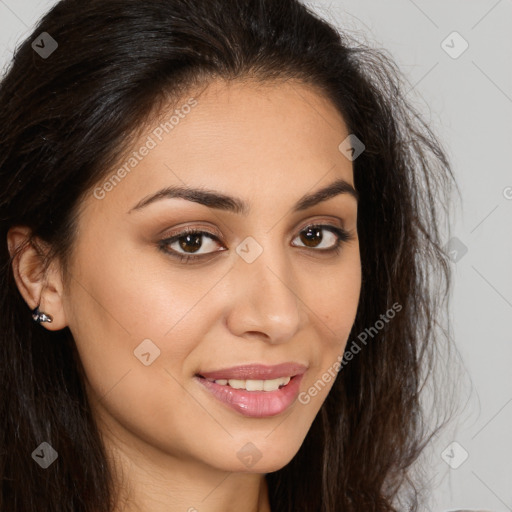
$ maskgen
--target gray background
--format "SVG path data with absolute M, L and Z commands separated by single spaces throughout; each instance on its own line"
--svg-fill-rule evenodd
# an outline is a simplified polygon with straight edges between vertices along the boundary
M 336 25 L 359 37 L 363 36 L 373 45 L 388 49 L 395 58 L 410 84 L 409 96 L 422 111 L 447 148 L 462 194 L 462 201 L 453 212 L 452 235 L 468 248 L 466 253 L 454 264 L 454 285 L 451 314 L 456 342 L 472 389 L 461 394 L 461 401 L 465 406 L 456 423 L 432 444 L 433 481 L 436 487 L 431 506 L 432 512 L 462 508 L 512 512 L 512 377 L 512 338 L 508 323 L 512 314 L 512 176 L 509 154 L 512 143 L 512 2 L 508 0 L 466 0 L 452 1 L 398 0 L 388 1 L 366 0 L 335 1 L 317 0 L 308 4 Z M 14 47 L 28 35 L 41 15 L 56 2 L 52 0 L 0 0 L 0 64 L 4 65 L 10 60 Z M 450 57 L 441 44 L 454 30 L 468 42 L 468 49 L 457 58 Z M 462 40 L 450 36 L 445 44 L 457 53 L 461 48 Z M 454 470 L 445 460 L 455 466 L 462 460 L 465 450 L 468 458 Z M 453 449 L 444 450 L 454 441 L 460 444 Z

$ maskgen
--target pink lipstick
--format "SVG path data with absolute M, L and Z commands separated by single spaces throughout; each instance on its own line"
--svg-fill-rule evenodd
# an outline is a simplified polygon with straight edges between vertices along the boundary
M 202 386 L 207 391 L 217 399 L 245 416 L 262 418 L 276 415 L 282 413 L 296 400 L 303 375 L 307 368 L 306 366 L 298 363 L 284 363 L 279 365 L 269 366 L 261 364 L 252 364 L 211 371 L 199 372 L 195 377 Z

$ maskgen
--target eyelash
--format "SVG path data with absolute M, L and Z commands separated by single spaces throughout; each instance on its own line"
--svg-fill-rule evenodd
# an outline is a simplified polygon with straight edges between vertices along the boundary
M 159 248 L 166 254 L 178 259 L 181 262 L 187 263 L 191 261 L 196 261 L 210 256 L 216 252 L 222 251 L 215 251 L 201 255 L 183 254 L 167 248 L 168 246 L 189 234 L 200 235 L 204 235 L 220 243 L 218 237 L 212 233 L 195 228 L 185 228 L 183 231 L 171 237 L 163 239 L 158 242 Z M 349 232 L 342 228 L 333 225 L 317 224 L 311 224 L 304 227 L 299 233 L 312 229 L 319 228 L 323 230 L 327 230 L 335 234 L 338 238 L 334 247 L 327 249 L 316 249 L 312 248 L 313 251 L 324 253 L 339 255 L 341 251 L 341 245 L 346 242 L 350 241 L 353 237 Z M 301 248 L 307 248 L 306 246 Z

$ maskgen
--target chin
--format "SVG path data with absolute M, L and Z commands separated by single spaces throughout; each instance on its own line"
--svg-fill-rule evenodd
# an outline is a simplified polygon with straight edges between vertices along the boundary
M 270 439 L 273 435 L 271 433 L 268 438 L 262 437 L 252 436 L 252 442 L 244 435 L 244 441 L 233 441 L 231 445 L 241 446 L 236 451 L 233 459 L 227 459 L 225 450 L 221 450 L 223 453 L 222 461 L 224 462 L 222 469 L 231 472 L 259 473 L 269 473 L 277 471 L 286 466 L 294 457 L 301 447 L 301 443 L 290 445 L 288 436 L 288 441 L 285 445 L 276 438 L 273 442 Z

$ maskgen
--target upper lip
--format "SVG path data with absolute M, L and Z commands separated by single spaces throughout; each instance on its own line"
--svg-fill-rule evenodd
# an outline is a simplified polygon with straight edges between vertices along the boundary
M 206 372 L 200 371 L 198 375 L 208 379 L 218 380 L 222 379 L 231 380 L 229 379 L 248 380 L 266 380 L 275 379 L 281 377 L 292 377 L 296 375 L 302 374 L 308 369 L 305 365 L 293 362 L 289 362 L 271 366 L 260 364 L 251 364 L 227 368 Z

